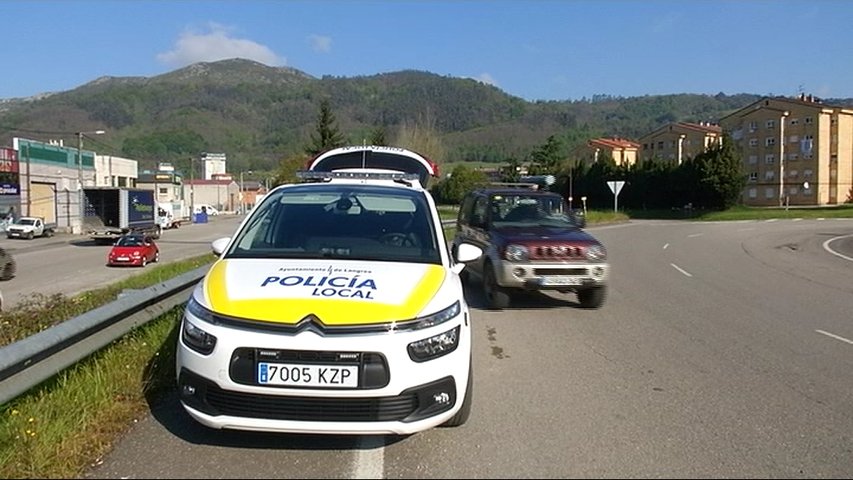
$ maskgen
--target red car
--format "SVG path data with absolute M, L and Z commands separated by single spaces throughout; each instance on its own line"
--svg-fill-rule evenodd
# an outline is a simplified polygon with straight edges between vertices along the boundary
M 159 261 L 159 249 L 153 239 L 146 236 L 134 234 L 121 236 L 113 246 L 108 255 L 107 262 L 107 266 L 116 266 L 127 265 L 144 267 L 150 262 L 155 262 Z

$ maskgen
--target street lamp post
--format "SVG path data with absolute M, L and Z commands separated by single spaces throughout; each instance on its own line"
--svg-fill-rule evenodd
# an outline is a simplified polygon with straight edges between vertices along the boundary
M 189 209 L 190 217 L 190 223 L 194 223 L 195 216 L 194 209 L 194 157 L 189 157 L 190 183 L 190 211 Z
M 80 223 L 80 227 L 82 230 L 84 213 L 83 177 L 82 170 L 82 156 L 83 136 L 88 134 L 101 135 L 107 133 L 103 130 L 95 130 L 86 132 L 82 131 L 76 132 L 77 138 L 77 159 L 78 181 L 78 215 Z

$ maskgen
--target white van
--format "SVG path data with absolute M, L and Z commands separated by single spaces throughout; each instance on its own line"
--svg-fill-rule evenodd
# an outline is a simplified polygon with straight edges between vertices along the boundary
M 209 204 L 194 204 L 194 214 L 198 214 L 202 212 L 202 207 L 204 207 L 206 212 L 209 216 L 217 216 L 220 212 L 216 208 Z

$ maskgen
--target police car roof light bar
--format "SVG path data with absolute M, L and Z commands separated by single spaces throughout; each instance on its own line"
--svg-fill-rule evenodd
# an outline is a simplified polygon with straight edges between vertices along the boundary
M 420 177 L 416 174 L 400 172 L 381 172 L 359 171 L 332 171 L 328 172 L 314 171 L 303 171 L 296 172 L 297 178 L 305 180 L 330 180 L 334 178 L 353 179 L 395 180 L 394 181 L 404 180 L 409 181 L 418 181 Z

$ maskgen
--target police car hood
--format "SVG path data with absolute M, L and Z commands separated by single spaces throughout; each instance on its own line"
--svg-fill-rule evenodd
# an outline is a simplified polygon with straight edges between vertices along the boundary
M 214 263 L 195 293 L 197 301 L 217 314 L 240 318 L 294 325 L 307 316 L 314 315 L 325 325 L 340 326 L 375 324 L 408 320 L 418 317 L 440 290 L 447 276 L 441 265 L 390 262 L 269 259 L 221 259 Z

